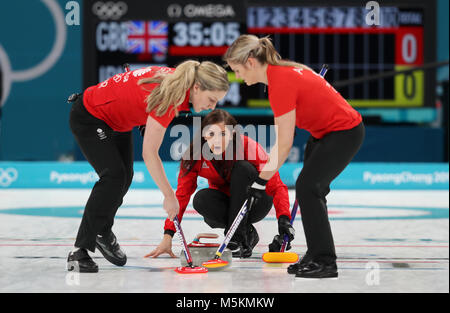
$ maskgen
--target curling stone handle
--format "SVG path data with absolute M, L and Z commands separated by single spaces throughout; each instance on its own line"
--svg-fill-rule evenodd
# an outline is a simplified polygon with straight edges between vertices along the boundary
M 197 234 L 193 241 L 193 243 L 197 243 L 196 244 L 200 243 L 200 239 L 203 238 L 214 239 L 219 237 L 219 235 L 210 233 L 199 233 L 201 234 Z

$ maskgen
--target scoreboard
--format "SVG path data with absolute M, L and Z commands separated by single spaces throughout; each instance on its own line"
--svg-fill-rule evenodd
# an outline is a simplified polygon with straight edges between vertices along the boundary
M 132 69 L 150 65 L 160 65 L 175 66 L 187 59 L 210 60 L 223 65 L 222 56 L 230 44 L 242 34 L 269 35 L 282 57 L 303 63 L 317 70 L 325 63 L 331 67 L 326 79 L 331 83 L 396 70 L 403 70 L 434 61 L 436 52 L 435 33 L 436 0 L 379 1 L 375 24 L 368 22 L 369 13 L 375 13 L 366 7 L 367 1 L 249 1 L 230 0 L 226 1 L 146 1 L 138 0 L 106 1 L 84 0 L 83 12 L 84 88 L 95 84 L 123 71 L 122 64 L 129 63 Z M 433 71 L 418 71 L 407 74 L 345 86 L 337 89 L 354 107 L 399 108 L 433 106 L 435 78 Z M 229 71 L 230 89 L 224 100 L 219 105 L 225 108 L 240 108 L 244 113 L 256 108 L 269 108 L 267 93 L 262 85 L 249 87 L 239 80 Z

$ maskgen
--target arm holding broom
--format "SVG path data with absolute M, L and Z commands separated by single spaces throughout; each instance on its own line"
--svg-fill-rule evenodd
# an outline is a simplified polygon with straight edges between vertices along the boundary
M 186 173 L 186 171 L 180 168 L 178 179 L 178 183 L 176 193 L 176 197 L 179 203 L 180 207 L 179 213 L 177 217 L 180 223 L 192 195 L 197 189 L 198 166 L 193 168 L 193 169 Z M 161 255 L 166 253 L 173 258 L 177 257 L 172 250 L 172 240 L 176 230 L 175 226 L 173 221 L 166 219 L 164 229 L 164 234 L 163 238 L 158 247 L 144 257 L 151 257 L 155 258 Z

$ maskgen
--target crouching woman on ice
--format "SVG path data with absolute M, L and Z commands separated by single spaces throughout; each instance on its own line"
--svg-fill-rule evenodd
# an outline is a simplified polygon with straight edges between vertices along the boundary
M 247 189 L 258 176 L 260 171 L 267 161 L 267 154 L 259 144 L 250 138 L 239 133 L 236 129 L 237 122 L 229 113 L 223 110 L 214 110 L 203 119 L 201 125 L 201 136 L 199 145 L 195 145 L 193 141 L 183 157 L 181 162 L 176 195 L 180 205 L 179 220 L 181 220 L 191 197 L 197 189 L 197 177 L 205 177 L 208 181 L 210 187 L 198 191 L 195 195 L 193 201 L 193 207 L 203 217 L 206 224 L 213 228 L 223 228 L 225 235 L 247 197 Z M 233 251 L 233 257 L 249 258 L 253 249 L 259 241 L 259 236 L 253 224 L 265 218 L 274 204 L 278 223 L 278 229 L 281 239 L 286 234 L 291 242 L 294 238 L 294 230 L 290 223 L 290 216 L 288 192 L 286 185 L 282 182 L 277 172 L 268 182 L 265 194 L 246 216 L 239 226 L 227 247 Z M 164 236 L 159 246 L 146 256 L 157 257 L 165 252 L 174 257 L 172 250 L 172 238 L 175 232 L 174 223 L 167 218 L 164 228 Z

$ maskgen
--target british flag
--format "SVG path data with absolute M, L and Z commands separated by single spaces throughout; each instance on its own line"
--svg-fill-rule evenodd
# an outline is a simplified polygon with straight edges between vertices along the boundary
M 142 54 L 165 55 L 167 53 L 168 45 L 168 23 L 163 21 L 130 21 L 128 25 L 127 53 Z

